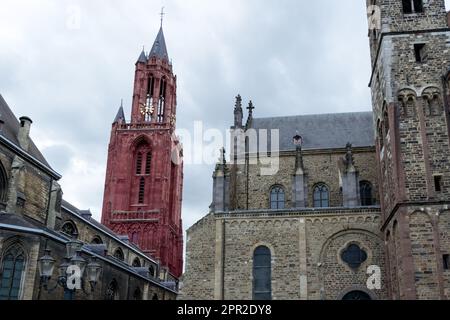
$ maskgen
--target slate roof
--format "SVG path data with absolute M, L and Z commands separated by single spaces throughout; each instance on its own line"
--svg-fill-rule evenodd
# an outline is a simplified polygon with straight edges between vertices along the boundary
M 169 60 L 165 39 L 162 27 L 161 27 L 156 38 L 152 48 L 149 54 L 149 58 L 154 57 L 161 59 Z
M 147 63 L 147 57 L 144 50 L 143 50 L 140 55 L 137 61 L 137 63 Z
M 121 118 L 123 122 L 126 122 L 124 113 L 123 106 L 120 106 L 120 107 L 116 116 L 113 123 L 118 123 Z
M 14 144 L 20 148 L 19 142 L 17 138 L 17 135 L 19 131 L 20 125 L 19 121 L 14 114 L 0 93 L 0 119 L 4 121 L 3 127 L 0 133 L 2 135 Z M 31 139 L 30 141 L 28 153 L 48 167 L 51 168 L 47 161 Z
M 268 129 L 268 139 L 270 148 L 270 129 L 279 129 L 280 137 L 280 151 L 287 151 L 294 150 L 293 138 L 296 134 L 296 130 L 303 138 L 303 149 L 308 150 L 344 148 L 348 142 L 352 143 L 353 147 L 363 147 L 374 146 L 373 112 L 356 112 L 352 113 L 323 114 L 268 118 L 254 118 L 252 122 L 251 128 L 259 130 L 264 129 Z

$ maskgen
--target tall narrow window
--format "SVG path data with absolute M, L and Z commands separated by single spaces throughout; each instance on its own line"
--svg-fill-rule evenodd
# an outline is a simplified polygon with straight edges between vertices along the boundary
M 435 191 L 437 192 L 441 192 L 442 190 L 442 176 L 440 175 L 436 175 L 435 177 L 434 175 L 434 179 Z
M 145 179 L 142 177 L 140 180 L 139 187 L 139 191 L 138 202 L 139 204 L 143 204 L 144 203 L 145 195 Z
M 157 122 L 159 123 L 163 123 L 164 121 L 165 110 L 166 90 L 166 79 L 163 77 L 161 80 L 160 91 L 160 95 L 158 107 L 157 118 Z
M 447 271 L 450 270 L 450 255 L 448 254 L 444 254 L 443 257 L 443 269 Z
M 18 300 L 20 296 L 21 285 L 25 264 L 25 254 L 23 250 L 20 246 L 16 245 L 7 250 L 3 257 L 2 262 L 2 270 L 0 282 L 0 300 Z
M 272 300 L 271 277 L 271 254 L 270 249 L 264 246 L 260 246 L 254 251 L 253 262 L 253 300 Z
M 278 186 L 276 186 L 271 189 L 270 196 L 270 203 L 271 209 L 284 209 L 285 207 L 285 193 L 282 187 Z
M 139 175 L 142 173 L 142 162 L 143 156 L 141 152 L 140 151 L 137 155 L 136 162 L 136 174 Z
M 119 290 L 117 281 L 115 279 L 111 281 L 107 288 L 105 295 L 105 300 L 119 300 Z
M 139 240 L 139 236 L 138 232 L 133 232 L 132 235 L 131 239 L 132 243 L 137 244 L 138 244 Z
M 148 152 L 146 156 L 146 163 L 145 174 L 148 175 L 151 173 L 151 166 L 152 156 L 151 152 Z
M 360 193 L 361 205 L 364 206 L 369 206 L 373 205 L 372 190 L 372 184 L 366 181 L 361 181 L 360 184 Z
M 0 206 L 2 203 L 5 207 L 7 199 L 7 194 L 8 184 L 7 175 L 5 170 L 2 164 L 0 162 Z
M 319 184 L 314 188 L 313 197 L 314 207 L 317 208 L 322 208 L 329 207 L 329 191 L 328 187 L 324 184 Z
M 152 110 L 153 108 L 153 104 L 154 84 L 154 78 L 151 74 L 148 80 L 147 95 L 146 105 L 148 108 L 148 110 Z M 147 122 L 151 121 L 151 113 L 146 113 L 145 116 L 145 121 Z

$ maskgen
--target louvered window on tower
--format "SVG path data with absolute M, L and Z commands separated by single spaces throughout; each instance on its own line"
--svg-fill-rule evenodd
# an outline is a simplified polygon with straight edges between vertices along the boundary
M 146 159 L 146 163 L 145 174 L 148 175 L 151 173 L 151 164 L 152 156 L 151 152 L 148 152 L 147 155 Z
M 139 204 L 143 204 L 144 203 L 145 193 L 145 179 L 143 178 L 140 179 L 139 187 L 139 191 L 138 202 Z
M 136 174 L 139 175 L 142 173 L 142 153 L 138 153 L 136 163 Z
M 163 123 L 164 121 L 165 106 L 166 88 L 166 79 L 164 78 L 161 79 L 160 92 L 160 97 L 158 106 L 157 121 L 159 123 Z

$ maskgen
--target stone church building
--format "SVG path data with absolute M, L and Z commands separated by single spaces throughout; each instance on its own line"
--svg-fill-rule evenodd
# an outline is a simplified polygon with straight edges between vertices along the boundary
M 372 91 L 373 112 L 266 118 L 256 118 L 250 101 L 247 122 L 243 123 L 242 98 L 237 96 L 234 112 L 233 141 L 245 141 L 244 145 L 235 142 L 229 151 L 231 161 L 225 162 L 224 150 L 213 174 L 213 199 L 209 213 L 187 231 L 186 267 L 181 291 L 183 299 L 316 299 L 450 299 L 450 293 L 450 115 L 450 29 L 444 0 L 367 0 L 372 72 L 369 85 Z M 250 144 L 253 136 L 279 146 L 279 152 L 266 153 Z M 279 163 L 275 174 L 264 173 L 267 160 Z M 272 130 L 279 133 L 279 138 L 271 134 Z

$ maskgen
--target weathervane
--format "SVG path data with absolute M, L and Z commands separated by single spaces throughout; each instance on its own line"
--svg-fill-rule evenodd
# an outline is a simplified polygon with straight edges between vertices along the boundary
M 162 7 L 160 15 L 161 15 L 161 28 L 163 24 L 164 15 L 167 13 L 164 12 L 164 8 L 166 7 Z

